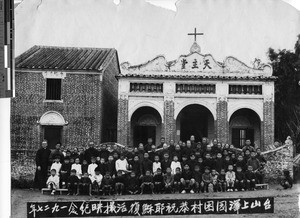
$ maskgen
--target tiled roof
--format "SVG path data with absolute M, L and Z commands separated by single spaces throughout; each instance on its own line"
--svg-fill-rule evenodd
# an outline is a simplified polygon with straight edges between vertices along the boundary
M 197 75 L 193 74 L 194 75 L 183 74 L 185 75 L 161 74 L 129 74 L 123 75 L 125 74 L 120 74 L 116 77 L 121 78 L 132 78 L 159 79 L 172 79 L 195 80 L 201 79 L 204 80 L 251 80 L 268 81 L 272 81 L 276 80 L 277 77 L 273 76 L 269 77 L 259 76 L 220 76 L 200 75 L 202 74 Z
M 111 60 L 113 56 L 117 54 L 116 50 L 112 48 L 88 48 L 66 47 L 40 46 L 34 46 L 16 58 L 16 62 L 15 66 L 16 70 L 43 70 L 66 71 L 94 71 L 99 72 L 106 67 Z

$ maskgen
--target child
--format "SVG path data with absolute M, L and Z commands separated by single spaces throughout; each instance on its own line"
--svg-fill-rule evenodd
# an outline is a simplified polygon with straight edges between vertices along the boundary
M 132 163 L 130 166 L 130 169 L 135 172 L 135 176 L 139 178 L 140 177 L 142 173 L 140 172 L 142 172 L 142 168 L 140 163 L 139 156 L 137 155 L 135 155 Z
M 224 168 L 222 156 L 222 155 L 220 152 L 218 153 L 217 154 L 215 162 L 215 167 L 217 168 L 215 168 L 218 173 L 220 173 L 221 169 Z
M 192 177 L 192 171 L 191 173 L 190 168 L 188 164 L 186 164 L 185 163 L 184 168 L 182 172 L 182 176 L 180 182 L 181 180 L 182 189 L 183 189 L 181 193 L 185 193 L 187 192 L 194 193 L 195 185 L 195 181 Z
M 174 176 L 174 193 L 177 193 L 181 191 L 180 189 L 181 181 L 180 183 L 181 177 L 181 169 L 182 168 L 178 167 L 176 168 L 176 172 Z
M 140 195 L 141 193 L 142 195 L 145 190 L 145 188 L 150 188 L 152 194 L 154 194 L 153 190 L 154 190 L 153 178 L 151 174 L 151 171 L 150 170 L 146 170 L 145 173 L 145 174 L 141 179 L 141 191 Z
M 229 165 L 232 165 L 233 167 L 233 162 L 231 160 L 229 155 L 228 155 L 224 157 L 223 164 L 224 169 L 228 169 Z
M 85 172 L 81 178 L 80 183 L 80 190 L 79 188 L 80 193 L 87 194 L 89 194 L 91 197 L 91 181 L 87 172 Z
M 107 171 L 107 164 L 105 162 L 105 158 L 100 158 L 100 162 L 98 163 L 97 163 L 100 170 L 100 174 L 103 175 L 105 175 Z
M 87 160 L 83 160 L 81 167 L 82 176 L 83 174 L 88 172 L 88 165 L 89 167 Z
M 228 171 L 226 173 L 226 183 L 228 190 L 229 191 L 233 191 L 235 179 L 236 179 L 235 172 L 233 170 L 233 166 L 231 163 L 228 167 Z
M 218 175 L 218 179 L 219 189 L 217 190 L 224 192 L 226 191 L 226 174 L 225 169 L 221 169 L 219 176 Z
M 160 192 L 161 194 L 163 189 L 164 183 L 163 185 L 164 179 L 162 175 L 161 168 L 158 168 L 156 173 L 153 178 L 154 188 L 154 193 L 159 194 Z
M 181 171 L 181 165 L 179 161 L 178 162 L 178 157 L 176 155 L 173 157 L 173 161 L 172 161 L 170 166 L 171 170 L 171 171 L 173 175 L 176 174 L 176 169 L 179 168 L 180 168 Z
M 121 173 L 124 174 L 128 172 L 128 163 L 126 159 L 125 158 L 123 153 L 120 154 L 120 159 L 116 160 L 115 164 L 115 168 L 117 172 L 119 171 L 123 172 Z M 152 165 L 151 166 L 152 168 Z
M 105 175 L 102 181 L 102 185 L 103 195 L 110 195 L 113 188 L 113 182 L 114 182 L 111 176 L 109 171 L 108 170 L 105 174 Z
M 236 174 L 235 187 L 235 191 L 242 191 L 240 190 L 244 191 L 245 185 L 245 176 L 243 172 L 242 173 L 242 169 L 241 166 L 238 166 L 236 170 L 237 171 Z
M 164 178 L 164 187 L 165 193 L 172 193 L 173 191 L 174 175 L 173 177 L 171 169 L 169 166 L 166 170 L 166 173 L 163 178 Z
M 64 159 L 64 163 L 62 165 L 60 173 L 61 174 L 60 177 L 61 186 L 62 188 L 66 188 L 67 180 L 70 175 L 71 167 L 70 161 L 69 157 L 65 157 Z
M 77 175 L 76 175 L 77 173 L 75 169 L 72 169 L 70 173 L 70 175 L 68 179 L 68 195 L 72 194 L 74 195 L 79 193 L 79 186 L 78 188 L 79 183 L 79 179 Z
M 190 160 L 188 160 L 188 164 L 191 170 L 193 170 L 196 164 L 197 165 L 198 164 L 196 158 L 195 154 L 193 153 L 191 153 L 190 156 Z
M 237 167 L 241 167 L 241 168 L 243 172 L 246 172 L 247 168 L 247 164 L 245 160 L 244 161 L 244 157 L 240 154 L 239 156 L 238 154 L 236 165 L 236 169 Z
M 156 174 L 157 173 L 157 169 L 161 169 L 161 163 L 159 161 L 159 155 L 155 155 L 153 165 L 153 170 L 152 168 L 153 174 Z
M 115 178 L 115 189 L 116 195 L 122 195 L 124 191 L 125 182 L 126 180 L 122 170 L 118 170 L 117 172 L 117 176 Z
M 96 163 L 96 159 L 95 157 L 91 157 L 91 162 L 88 166 L 87 172 L 90 177 L 93 177 L 95 174 L 95 170 L 98 166 Z
M 56 171 L 56 175 L 59 176 L 60 174 L 60 172 L 62 165 L 60 162 L 60 156 L 56 156 L 53 163 L 52 164 L 50 170 L 55 169 Z
M 166 173 L 166 170 L 169 166 L 170 168 L 171 162 L 170 158 L 169 160 L 169 155 L 168 153 L 164 153 L 163 158 L 163 160 L 161 162 L 162 172 L 165 173 Z
M 80 160 L 81 159 L 77 158 L 76 157 L 75 162 L 76 163 L 72 164 L 71 170 L 75 169 L 76 170 L 76 174 L 79 179 L 81 178 L 82 172 L 80 161 Z
M 46 183 L 48 188 L 51 190 L 51 195 L 54 195 L 55 194 L 55 190 L 59 188 L 59 176 L 58 176 L 56 171 L 55 169 L 51 169 L 50 174 L 51 172 L 51 174 L 48 179 Z
M 212 179 L 213 191 L 216 192 L 217 192 L 219 187 L 218 180 L 219 173 L 214 169 L 212 169 L 211 174 Z
M 212 177 L 210 173 L 210 169 L 207 165 L 205 168 L 205 170 L 202 176 L 201 189 L 202 192 L 207 192 L 207 193 L 209 192 L 208 188 L 210 187 L 208 186 L 212 184 Z
M 194 191 L 199 192 L 200 185 L 202 180 L 202 174 L 201 174 L 199 165 L 195 165 L 193 175 L 193 177 L 195 181 L 195 184 L 196 190 Z
M 103 177 L 100 173 L 100 171 L 99 167 L 96 167 L 94 171 L 95 173 L 95 175 L 91 176 L 90 177 L 92 184 L 92 189 L 96 190 L 96 191 L 99 196 L 99 189 L 101 186 L 101 182 L 102 184 Z
M 110 155 L 108 156 L 107 167 L 107 171 L 110 172 L 111 177 L 114 178 L 116 173 L 115 164 L 115 163 L 114 159 L 112 155 Z
M 216 161 L 212 160 L 211 155 L 210 153 L 206 153 L 205 156 L 205 158 L 203 162 L 204 167 L 209 167 L 209 169 L 215 168 L 215 162 Z
M 127 191 L 128 189 L 129 194 L 137 194 L 139 190 L 139 179 L 137 177 L 135 172 L 133 170 L 130 174 L 130 176 L 128 180 L 127 187 Z
M 291 178 L 289 170 L 285 169 L 284 171 L 283 169 L 283 176 L 280 182 L 280 183 L 284 189 L 292 188 L 293 184 L 293 179 Z
M 153 168 L 153 164 L 152 162 L 149 158 L 149 154 L 148 153 L 144 153 L 144 158 L 141 164 L 142 164 L 142 170 L 143 176 L 148 169 L 151 173 Z
M 256 176 L 251 165 L 250 166 L 249 164 L 248 169 L 245 174 L 246 184 L 246 189 L 249 190 L 256 190 L 255 188 L 256 180 Z

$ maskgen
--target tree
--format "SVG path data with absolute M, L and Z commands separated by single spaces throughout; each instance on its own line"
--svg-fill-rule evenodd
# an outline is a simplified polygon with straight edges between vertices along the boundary
M 298 40 L 295 45 L 295 51 L 284 50 L 280 50 L 276 51 L 269 47 L 268 55 L 272 65 L 273 69 L 273 75 L 278 77 L 275 83 L 275 139 L 283 141 L 287 136 L 291 136 L 296 146 L 297 153 L 300 153 L 300 86 L 299 82 L 300 78 L 300 35 L 298 35 Z

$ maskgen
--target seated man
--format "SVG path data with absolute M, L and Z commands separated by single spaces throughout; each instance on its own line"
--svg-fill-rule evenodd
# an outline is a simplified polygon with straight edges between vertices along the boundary
M 109 171 L 108 170 L 105 174 L 105 176 L 103 178 L 102 183 L 102 187 L 103 195 L 110 195 L 112 191 L 113 187 L 113 182 L 114 184 L 113 178 L 111 176 Z
M 193 175 L 188 164 L 185 164 L 182 172 L 182 176 L 180 182 L 181 180 L 182 192 L 180 193 L 185 193 L 187 192 L 194 193 L 196 189 L 195 184 L 195 179 L 193 179 Z
M 130 174 L 130 176 L 127 182 L 127 186 L 126 190 L 130 193 L 128 194 L 137 194 L 139 191 L 139 179 L 135 172 L 133 170 Z
M 124 174 L 123 176 L 123 172 L 122 170 L 118 170 L 117 172 L 117 176 L 115 178 L 115 189 L 116 195 L 122 195 L 124 191 L 125 181 L 126 181 L 125 176 Z
M 156 172 L 156 173 L 153 178 L 154 188 L 154 193 L 158 194 L 161 193 L 162 193 L 164 185 L 164 180 L 161 170 L 161 168 L 158 168 Z
M 164 189 L 165 193 L 172 193 L 173 191 L 174 176 L 173 176 L 171 172 L 171 168 L 169 166 L 166 170 L 166 174 L 163 176 L 164 180 Z
M 205 170 L 202 176 L 201 189 L 202 192 L 207 192 L 208 194 L 209 190 L 210 189 L 208 189 L 211 184 L 212 186 L 212 177 L 210 173 L 210 169 L 207 165 L 207 167 L 205 167 Z
M 249 190 L 257 190 L 255 189 L 256 181 L 256 177 L 254 171 L 253 173 L 253 169 L 251 165 L 248 165 L 248 169 L 245 174 L 246 184 L 246 189 Z
M 79 187 L 78 189 L 79 183 L 79 179 L 77 175 L 76 174 L 76 170 L 74 169 L 72 169 L 70 175 L 68 179 L 68 185 L 67 183 L 68 191 L 68 195 L 72 194 L 75 195 L 75 194 L 78 195 L 79 189 L 78 191 Z

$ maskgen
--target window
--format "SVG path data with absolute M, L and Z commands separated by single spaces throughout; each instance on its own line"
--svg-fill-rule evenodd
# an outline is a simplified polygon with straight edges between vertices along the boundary
M 232 131 L 232 144 L 236 147 L 242 148 L 245 144 L 245 141 L 248 139 L 250 139 L 253 144 L 254 138 L 254 129 L 245 129 L 233 128 Z
M 211 94 L 215 94 L 215 84 L 176 84 L 176 93 L 202 93 Z
M 262 86 L 260 85 L 229 85 L 229 94 L 246 94 L 257 95 L 261 95 L 262 93 Z
M 46 79 L 46 100 L 61 100 L 61 79 Z

